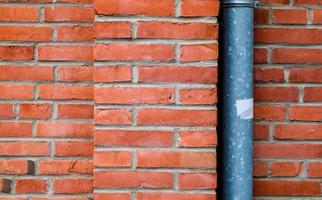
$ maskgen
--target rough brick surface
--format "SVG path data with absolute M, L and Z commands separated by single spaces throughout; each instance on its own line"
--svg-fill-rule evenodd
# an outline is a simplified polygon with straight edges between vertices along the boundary
M 256 160 L 254 174 L 255 178 L 254 193 L 257 199 L 280 199 L 284 198 L 317 199 L 321 198 L 322 194 L 320 186 L 321 182 L 322 136 L 321 126 L 322 114 L 321 104 L 322 100 L 321 91 L 322 76 L 321 63 L 321 48 L 314 46 L 322 44 L 321 37 L 321 0 L 263 0 L 264 4 L 256 14 L 255 19 L 256 23 L 255 34 L 256 48 L 260 49 L 261 53 L 257 52 L 255 74 L 255 99 L 257 104 L 255 108 L 255 140 L 254 155 Z
M 216 170 L 217 122 L 218 76 L 218 28 L 219 0 L 23 0 L 0 0 L 0 81 L 0 200 L 152 200 L 212 200 L 216 199 L 217 177 Z M 255 12 L 255 78 L 254 173 L 254 199 L 321 198 L 322 161 L 322 106 L 322 61 L 320 45 L 322 41 L 322 2 L 318 0 L 262 0 L 263 6 Z

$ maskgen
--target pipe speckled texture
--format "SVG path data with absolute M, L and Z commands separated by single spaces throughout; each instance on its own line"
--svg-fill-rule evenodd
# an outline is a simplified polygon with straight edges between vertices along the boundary
M 222 10 L 223 18 L 223 39 L 222 43 L 223 55 L 223 70 L 224 74 L 223 83 L 223 140 L 223 198 L 226 200 L 251 200 L 253 187 L 252 178 L 252 164 L 253 116 L 253 19 L 254 11 L 253 4 L 236 4 L 232 3 L 224 5 Z

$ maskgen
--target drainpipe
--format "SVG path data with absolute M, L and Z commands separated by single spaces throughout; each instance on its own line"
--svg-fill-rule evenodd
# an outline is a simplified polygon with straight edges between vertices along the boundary
M 222 0 L 221 4 L 222 24 L 222 44 L 222 60 L 223 80 L 222 84 L 223 94 L 222 98 L 223 102 L 222 113 L 222 143 L 222 179 L 222 199 L 227 200 L 252 200 L 253 193 L 252 162 L 253 158 L 252 154 L 253 130 L 253 30 L 254 0 Z

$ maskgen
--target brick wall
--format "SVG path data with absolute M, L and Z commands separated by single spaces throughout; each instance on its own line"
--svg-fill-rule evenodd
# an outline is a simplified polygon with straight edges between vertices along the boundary
M 16 199 L 49 200 L 53 197 L 60 197 L 58 199 L 85 200 L 92 196 L 92 190 L 93 181 L 91 175 L 93 171 L 92 157 L 93 147 L 93 99 L 94 95 L 93 82 L 92 47 L 93 41 L 92 26 L 94 19 L 94 12 L 90 1 L 84 0 L 57 0 L 55 4 L 48 0 L 37 0 L 11 1 L 1 0 L 0 9 L 0 114 L 0 175 L 0 199 L 5 200 L 7 196 Z
M 277 196 L 291 198 L 288 196 L 313 199 L 305 196 L 321 196 L 322 159 L 322 122 L 322 76 L 321 59 L 322 51 L 321 47 L 322 41 L 322 1 L 316 0 L 265 0 L 263 7 L 256 12 L 256 27 L 255 31 L 256 51 L 255 61 L 256 65 L 255 72 L 255 97 L 256 101 L 255 116 L 256 121 L 255 130 L 255 166 L 254 175 L 256 179 L 254 191 L 257 196 L 273 197 Z
M 93 198 L 97 200 L 211 200 L 215 199 L 217 184 L 216 178 L 217 112 L 217 88 L 218 31 L 217 18 L 220 3 L 215 0 L 90 0 L 0 0 L 0 200 L 64 200 L 85 200 Z M 257 199 L 314 198 L 321 197 L 322 129 L 322 89 L 321 46 L 322 3 L 318 0 L 263 0 L 264 6 L 256 11 L 255 84 L 255 194 Z

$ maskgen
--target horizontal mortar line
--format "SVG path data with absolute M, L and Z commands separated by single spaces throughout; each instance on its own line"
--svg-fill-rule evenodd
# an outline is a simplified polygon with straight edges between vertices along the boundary
M 267 28 L 272 29 L 276 28 L 297 29 L 297 28 L 302 29 L 308 29 L 306 30 L 315 29 L 321 29 L 322 31 L 322 26 L 318 24 L 258 24 L 254 26 L 255 30 L 257 28 Z
M 314 162 L 318 162 L 322 161 L 322 157 L 321 159 L 317 158 L 254 158 L 254 161 L 258 161 L 273 162 L 275 161 L 280 162 L 284 162 L 288 160 L 292 162 L 301 162 L 305 161 Z
M 18 2 L 11 1 L 9 2 L 2 2 L 1 1 L 0 6 L 13 6 L 11 5 L 18 6 L 50 6 L 48 7 L 57 6 L 67 6 L 84 7 L 93 7 L 93 4 L 91 3 L 85 3 L 77 2 L 79 3 L 65 2 L 44 2 L 40 3 L 34 2 L 24 2 L 26 1 Z
M 271 48 L 276 49 L 281 48 L 298 49 L 296 48 L 303 49 L 313 49 L 311 48 L 321 49 L 322 47 L 322 45 L 316 44 L 303 44 L 305 45 L 301 44 L 271 44 L 273 43 L 265 44 L 261 44 L 255 43 L 255 49 L 258 48 Z
M 202 62 L 194 63 L 193 65 L 184 63 L 171 63 L 165 62 L 167 63 L 156 62 L 158 63 L 154 63 L 153 66 L 160 67 L 174 67 L 172 66 L 179 67 L 211 67 L 215 68 L 217 67 L 215 62 Z M 142 64 L 133 64 L 126 62 L 122 62 L 114 64 L 106 64 L 100 65 L 100 63 L 94 63 L 94 67 L 112 67 L 116 65 L 131 65 L 131 67 L 139 67 L 151 66 L 151 63 L 145 64 L 144 60 L 143 62 L 142 60 Z
M 89 47 L 93 46 L 93 43 L 91 42 L 80 42 L 76 41 L 78 42 L 70 41 L 50 41 L 46 42 L 41 42 L 34 44 L 38 47 L 47 46 L 80 46 L 80 45 L 85 47 Z
M 128 38 L 130 39 L 101 39 L 95 40 L 95 45 L 100 44 L 149 44 L 154 45 L 161 44 L 169 44 L 188 45 L 195 45 L 214 44 L 218 44 L 218 40 L 216 39 L 185 39 L 165 38 L 138 38 L 134 39 Z
M 23 100 L 19 100 L 13 99 L 15 100 L 9 99 L 0 99 L 0 103 L 15 103 L 19 104 L 24 103 L 50 103 L 67 104 L 79 104 L 90 105 L 94 105 L 94 103 L 93 101 L 79 100 L 49 100 L 39 99 Z M 75 119 L 77 119 L 76 117 Z
M 146 61 L 142 60 L 132 61 L 109 61 L 107 60 L 103 61 L 99 61 L 95 60 L 94 63 L 95 66 L 112 65 L 170 65 L 174 66 L 181 65 L 217 65 L 217 61 L 204 61 L 186 62 L 177 62 L 173 60 L 167 61 Z
M 186 105 L 170 104 L 143 104 L 145 103 L 139 104 L 109 104 L 111 103 L 103 104 L 98 104 L 98 103 L 95 105 L 97 109 L 101 109 L 120 108 L 127 108 L 132 109 L 130 108 L 143 109 L 173 109 L 178 110 L 176 109 L 189 110 L 201 110 L 199 109 L 206 110 L 217 110 L 217 107 L 214 105 Z
M 182 16 L 176 17 L 175 16 L 171 17 L 155 16 L 157 17 L 141 15 L 120 15 L 114 14 L 116 15 L 96 15 L 95 18 L 95 22 L 115 22 L 132 21 L 130 22 L 137 21 L 142 21 L 146 22 L 147 21 L 162 22 L 166 22 L 191 23 L 196 22 L 215 23 L 213 24 L 218 23 L 217 17 L 186 17 Z
M 320 139 L 315 138 L 317 139 L 302 139 L 304 138 L 298 139 L 287 139 L 277 138 L 273 136 L 273 142 L 278 143 L 297 143 L 301 142 L 311 144 L 320 143 L 320 145 L 322 141 L 321 137 Z M 260 140 L 259 143 L 261 143 Z M 321 141 L 316 141 L 319 140 Z
M 22 84 L 33 84 L 35 86 L 46 85 L 50 84 L 51 85 L 64 85 L 69 86 L 67 85 L 78 86 L 93 86 L 93 82 L 85 81 L 74 81 L 76 82 L 68 81 L 57 81 L 53 80 L 43 81 L 28 81 L 12 80 L 1 80 L 0 78 L 0 83 L 17 84 L 17 85 Z M 52 66 L 47 66 L 50 67 Z M 1 69 L 1 65 L 0 67 Z M 44 65 L 43 67 L 45 67 Z
M 58 22 L 50 21 L 36 21 L 32 22 L 14 21 L 10 21 L 4 22 L 6 21 L 0 21 L 0 26 L 6 26 L 10 25 L 15 26 L 25 26 L 30 28 L 35 27 L 49 27 L 56 28 L 56 26 L 69 26 L 67 25 L 74 26 L 83 26 L 81 25 L 88 26 L 92 26 L 93 24 L 93 22 L 80 22 L 74 21 L 76 22 L 72 22 L 56 21 Z M 25 6 L 24 4 L 23 6 Z
M 321 144 L 321 141 L 313 140 L 314 141 L 310 140 L 311 141 L 303 140 L 284 140 L 286 141 L 281 140 L 277 140 L 274 138 L 273 142 L 271 141 L 256 141 L 255 145 L 256 144 L 286 144 L 284 143 L 293 144 L 309 144 L 307 145 L 314 144 Z
M 142 192 L 154 192 L 171 193 L 190 194 L 196 194 L 197 191 L 197 194 L 216 194 L 214 190 L 213 189 L 205 190 L 183 190 L 169 189 L 159 188 L 161 189 L 137 188 L 123 188 L 115 189 L 117 188 L 112 189 L 104 188 L 94 188 L 94 193 L 106 193 L 123 191 L 126 192 L 137 192 L 135 193 Z
M 172 128 L 174 127 L 165 127 L 161 128 L 153 127 L 145 127 L 139 126 L 141 127 L 134 126 L 136 127 L 120 127 L 116 129 L 114 128 L 110 128 L 106 127 L 105 129 L 98 129 L 95 131 L 102 131 L 100 130 L 109 131 L 117 130 L 130 131 L 168 131 L 172 132 L 176 131 Z M 210 127 L 204 128 L 196 127 L 186 127 L 184 128 L 179 128 L 179 131 L 212 131 L 216 131 L 216 127 Z
M 318 86 L 322 87 L 322 83 L 302 83 L 288 82 L 272 83 L 268 83 L 262 82 L 264 83 L 255 83 L 254 86 L 269 86 L 274 88 L 275 87 L 320 87 Z
M 305 178 L 305 179 L 301 177 L 263 177 L 261 178 L 257 177 L 253 179 L 255 180 L 253 181 L 260 181 L 264 180 L 271 181 L 308 181 L 317 180 L 319 179 L 309 178 Z
M 273 8 L 271 9 L 276 8 L 278 9 L 283 8 L 295 9 L 312 8 L 321 8 L 321 6 L 320 5 L 316 5 L 302 4 L 291 4 L 291 2 L 288 4 L 280 4 L 282 5 L 274 4 L 265 4 L 260 6 L 260 8 Z
M 8 178 L 10 179 L 15 178 L 19 179 L 26 178 L 53 178 L 57 179 L 62 178 L 71 179 L 88 178 L 92 178 L 92 175 L 88 174 L 76 174 L 71 172 L 70 174 L 42 174 L 38 173 L 30 174 L 21 174 L 23 175 L 17 174 L 1 174 L 0 177 L 3 178 Z
M 140 172 L 144 171 L 157 172 L 163 172 L 180 173 L 216 173 L 216 169 L 208 168 L 167 168 L 163 167 L 155 168 L 137 168 L 134 170 L 130 168 L 133 166 L 123 167 L 100 167 L 94 166 L 94 169 L 96 172 L 101 171 L 116 171 L 120 172 L 129 171 L 136 171 Z
M 306 68 L 317 67 L 321 67 L 322 69 L 322 63 L 315 64 L 313 63 L 272 63 L 270 64 L 266 63 L 264 64 L 255 64 L 255 67 L 267 68 L 270 67 L 278 67 L 287 69 L 300 68 Z M 322 82 L 321 83 L 322 85 Z
M 260 101 L 260 102 L 255 100 L 255 105 L 278 105 L 276 106 L 280 105 L 282 106 L 287 105 L 294 106 L 292 105 L 299 106 L 321 106 L 322 104 L 322 102 L 315 102 L 317 103 L 311 102 L 294 102 L 288 101 L 290 102 L 278 101 L 274 102 L 270 101 Z
M 74 142 L 78 141 L 82 142 L 86 141 L 90 142 L 94 140 L 93 139 L 92 137 L 84 138 L 80 138 L 62 137 L 42 137 L 35 135 L 37 136 L 31 137 L 21 137 L 17 138 L 13 137 L 1 137 L 0 140 L 2 142 L 15 142 L 19 141 L 24 142 L 59 142 L 64 141 L 62 142 L 70 141 Z
M 216 87 L 217 85 L 218 84 L 210 83 L 186 83 L 168 82 L 140 82 L 136 83 L 130 82 L 121 82 L 105 83 L 99 82 L 101 83 L 96 82 L 94 85 L 96 90 L 102 87 L 126 87 L 137 88 L 146 87 L 150 88 L 159 87 L 172 87 L 176 86 L 181 87 L 201 87 L 205 88 Z
M 38 61 L 38 63 L 35 63 L 35 61 L 25 62 L 27 61 L 8 61 L 0 60 L 0 65 L 25 65 L 32 66 L 47 65 L 51 65 L 49 66 L 56 65 L 89 65 L 93 65 L 93 63 L 92 62 L 76 61 L 70 60 L 72 61 Z
M 270 124 L 271 123 L 276 123 L 283 122 L 293 124 L 293 123 L 297 123 L 302 124 L 302 123 L 309 124 L 313 124 L 320 123 L 320 121 L 298 121 L 292 120 L 294 121 L 288 121 L 284 119 L 280 121 L 274 120 L 262 120 L 254 119 L 254 122 L 259 123 L 266 123 Z
M 135 128 L 139 129 L 143 128 L 150 129 L 156 128 L 154 129 L 164 129 L 169 128 L 176 129 L 180 128 L 178 129 L 188 129 L 190 128 L 191 130 L 191 126 L 180 126 L 158 125 L 152 126 L 154 125 L 148 125 L 144 126 L 142 125 L 130 126 L 132 125 L 124 126 L 118 126 L 114 125 L 108 126 L 100 125 L 96 125 L 95 127 L 96 131 L 102 131 L 111 129 L 128 128 Z M 205 128 L 203 129 L 214 128 L 215 126 L 215 125 L 213 126 L 194 126 L 192 127 L 200 129 Z
M 51 161 L 55 160 L 62 161 L 66 160 L 71 161 L 76 161 L 74 160 L 81 161 L 93 161 L 93 158 L 91 157 L 58 157 L 52 156 L 54 157 L 46 156 L 26 156 L 14 157 L 2 156 L 1 155 L 0 160 L 4 160 L 3 158 L 5 158 L 5 160 L 25 160 L 29 160 L 37 162 L 42 161 Z
M 302 121 L 304 122 L 298 121 L 272 121 L 268 123 L 263 122 L 255 120 L 254 123 L 259 125 L 263 124 L 264 125 L 274 125 L 272 126 L 281 125 L 318 125 L 321 123 L 319 122 L 306 122 Z M 298 139 L 301 140 L 303 139 Z
M 142 150 L 147 151 L 160 151 L 171 152 L 175 151 L 184 152 L 188 151 L 191 152 L 209 152 L 214 153 L 216 152 L 216 148 L 214 147 L 207 147 L 203 148 L 199 147 L 134 147 L 136 148 L 117 146 L 119 147 L 109 147 L 96 145 L 95 147 L 95 151 L 97 152 L 108 151 L 138 151 Z

